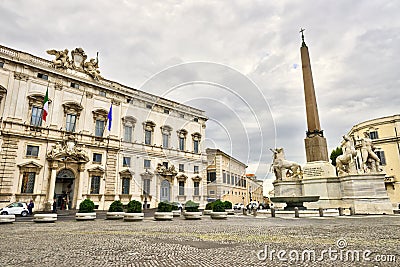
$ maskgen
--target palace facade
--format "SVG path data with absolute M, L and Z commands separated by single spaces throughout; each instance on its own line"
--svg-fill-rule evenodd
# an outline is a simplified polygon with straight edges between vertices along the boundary
M 9 48 L 0 45 L 0 110 L 1 114 L 0 137 L 0 208 L 13 201 L 28 201 L 33 198 L 36 210 L 44 210 L 55 198 L 59 206 L 65 202 L 71 208 L 76 208 L 83 199 L 88 198 L 94 201 L 98 209 L 107 209 L 114 200 L 120 200 L 125 204 L 134 199 L 145 203 L 147 207 L 155 208 L 159 201 L 184 202 L 191 200 L 198 202 L 203 206 L 207 200 L 207 186 L 206 173 L 207 159 L 202 143 L 205 138 L 205 125 L 207 118 L 204 111 L 156 96 L 103 78 L 98 68 L 98 61 L 93 59 L 86 61 L 87 57 L 83 49 L 77 48 L 72 51 L 46 51 L 56 58 L 51 61 Z M 46 92 L 48 92 L 48 114 L 45 122 L 42 118 Z

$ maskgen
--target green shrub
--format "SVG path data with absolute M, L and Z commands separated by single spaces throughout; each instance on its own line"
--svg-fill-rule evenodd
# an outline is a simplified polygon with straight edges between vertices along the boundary
M 172 210 L 179 210 L 179 207 L 177 202 L 170 203 L 171 207 L 172 205 Z
M 208 210 L 212 210 L 213 208 L 213 206 L 214 202 L 209 202 L 211 203 L 207 203 L 205 209 Z
M 224 201 L 223 204 L 225 209 L 232 209 L 232 203 L 229 201 Z
M 214 212 L 223 212 L 225 211 L 225 207 L 223 202 L 219 200 L 216 200 L 212 206 L 213 213 Z
M 194 202 L 190 200 L 185 203 L 185 210 L 189 212 L 197 212 L 199 211 L 198 207 L 199 209 L 199 204 Z
M 80 203 L 79 208 L 79 212 L 82 213 L 89 213 L 94 211 L 94 208 L 95 206 L 93 201 L 89 199 L 86 199 Z
M 128 203 L 127 208 L 127 213 L 141 213 L 142 211 L 142 203 L 138 201 L 134 200 L 132 200 Z
M 158 207 L 157 211 L 160 212 L 171 212 L 173 207 L 174 206 L 167 202 L 161 202 L 158 205 Z
M 117 200 L 113 202 L 110 206 L 108 211 L 111 212 L 123 212 L 123 205 L 121 201 L 119 200 Z

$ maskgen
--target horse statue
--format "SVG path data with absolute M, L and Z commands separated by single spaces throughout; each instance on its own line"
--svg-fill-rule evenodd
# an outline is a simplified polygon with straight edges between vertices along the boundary
M 350 138 L 346 135 L 344 135 L 343 138 L 342 144 L 342 148 L 343 154 L 337 157 L 336 160 L 336 166 L 338 174 L 339 176 L 344 175 L 353 174 L 357 172 L 355 166 L 354 160 L 352 160 L 356 157 L 357 153 L 352 143 Z
M 283 148 L 277 148 L 275 149 L 270 149 L 273 153 L 273 162 L 272 166 L 275 176 L 277 180 L 282 180 L 284 176 L 285 177 L 289 179 L 301 179 L 302 177 L 302 171 L 301 167 L 298 163 L 291 161 L 286 160 L 285 157 Z M 282 173 L 285 171 L 285 174 Z

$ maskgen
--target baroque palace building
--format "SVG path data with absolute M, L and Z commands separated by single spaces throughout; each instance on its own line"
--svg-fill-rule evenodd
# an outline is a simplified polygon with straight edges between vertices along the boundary
M 353 140 L 355 140 L 356 148 L 361 146 L 359 140 L 366 136 L 372 141 L 374 152 L 379 158 L 381 167 L 386 174 L 385 179 L 385 187 L 392 203 L 395 208 L 399 208 L 400 202 L 400 132 L 400 114 L 373 119 L 354 125 L 347 135 L 353 137 Z M 356 158 L 359 160 L 361 157 L 360 155 Z M 361 163 L 357 162 L 358 167 Z
M 1 114 L 0 137 L 0 208 L 13 201 L 34 201 L 38 210 L 46 209 L 55 197 L 58 204 L 68 203 L 69 208 L 76 208 L 83 199 L 91 198 L 98 209 L 107 209 L 114 200 L 120 200 L 125 204 L 134 199 L 138 200 L 152 208 L 164 200 L 182 202 L 192 200 L 200 203 L 202 207 L 207 200 L 206 155 L 202 145 L 205 135 L 205 125 L 207 118 L 204 111 L 178 103 L 100 77 L 97 58 L 88 60 L 82 48 L 75 48 L 70 54 L 67 49 L 63 51 L 50 50 L 46 52 L 56 57 L 51 61 L 5 47 L 0 45 L 0 109 Z M 48 114 L 46 120 L 42 120 L 42 114 L 47 91 L 48 93 Z

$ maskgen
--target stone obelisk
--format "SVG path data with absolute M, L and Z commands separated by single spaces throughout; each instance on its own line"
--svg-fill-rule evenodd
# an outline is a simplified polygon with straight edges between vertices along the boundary
M 328 162 L 327 142 L 323 135 L 320 124 L 313 80 L 309 55 L 308 48 L 304 41 L 304 29 L 301 29 L 302 39 L 302 45 L 300 49 L 301 55 L 303 78 L 305 98 L 307 119 L 307 123 L 308 129 L 306 133 L 305 144 L 306 156 L 307 162 L 324 161 Z

